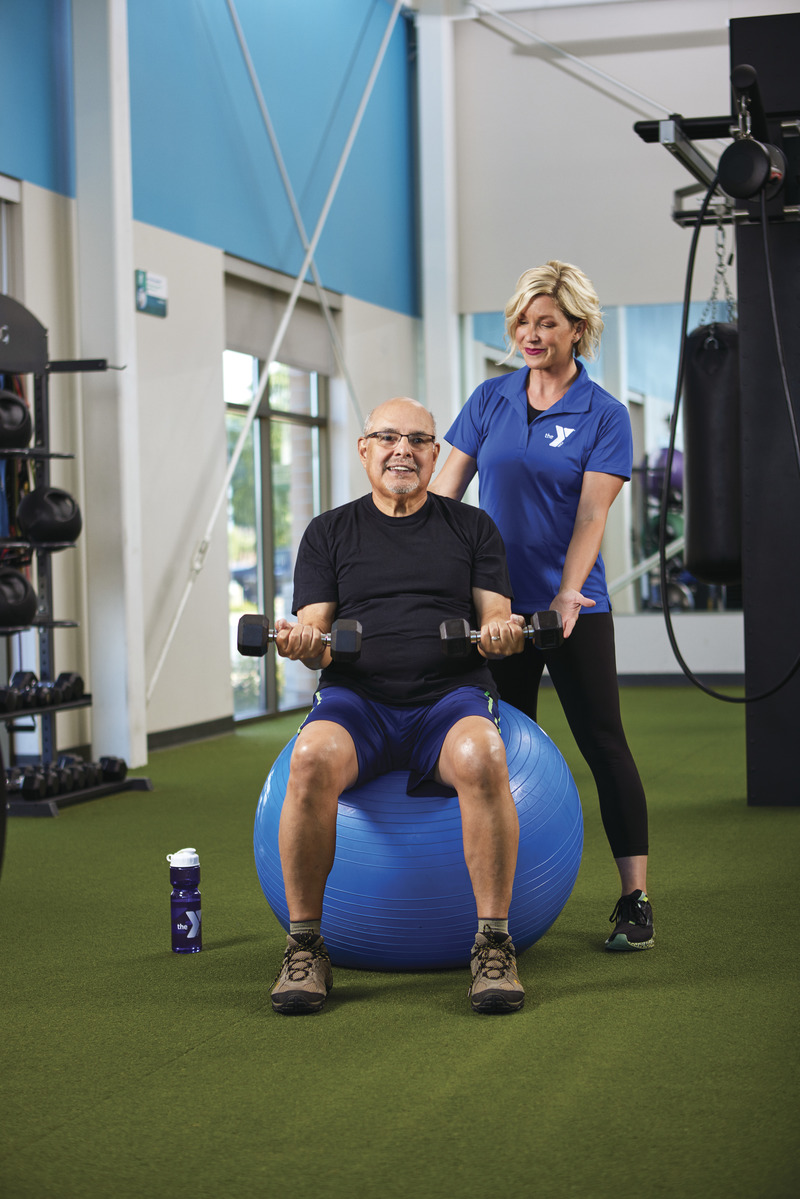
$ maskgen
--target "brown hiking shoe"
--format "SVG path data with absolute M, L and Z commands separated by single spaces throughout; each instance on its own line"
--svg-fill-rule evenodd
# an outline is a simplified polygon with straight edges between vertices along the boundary
M 322 937 L 313 933 L 303 933 L 295 937 L 288 935 L 282 966 L 271 992 L 273 1010 L 282 1014 L 308 1014 L 320 1011 L 333 984 L 332 970 L 329 956 Z
M 495 932 L 486 927 L 484 932 L 477 933 L 471 956 L 472 982 L 468 991 L 473 1011 L 484 1014 L 517 1012 L 523 1008 L 525 993 L 517 973 L 514 945 L 509 935 Z

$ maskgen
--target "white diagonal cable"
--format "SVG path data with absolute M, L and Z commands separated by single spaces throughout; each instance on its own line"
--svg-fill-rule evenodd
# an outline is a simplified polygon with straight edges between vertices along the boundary
M 656 552 L 614 580 L 608 583 L 607 588 L 609 596 L 616 594 L 658 565 L 660 561 L 660 553 Z M 685 538 L 681 536 L 668 544 L 665 550 L 665 555 L 668 560 L 674 557 L 685 549 Z
M 204 565 L 214 527 L 251 428 L 267 386 L 269 366 L 276 358 L 287 329 L 312 258 L 325 224 L 387 48 L 395 24 L 404 0 L 395 0 L 394 6 L 343 150 L 316 226 L 275 336 L 255 394 L 248 409 L 228 466 L 224 480 L 205 530 L 205 534 L 194 554 L 187 582 L 148 687 L 146 699 L 150 701 L 194 584 Z
M 309 241 L 266 103 L 233 0 L 226 0 L 239 45 L 256 99 L 270 142 L 276 162 L 301 240 L 305 252 L 309 249 Z M 337 364 L 344 378 L 360 426 L 363 422 L 363 417 L 341 343 L 324 293 L 313 256 L 310 260 L 310 268 L 319 301 L 324 314 Z
M 476 0 L 468 0 L 471 7 L 477 10 L 479 14 L 487 14 L 535 42 L 553 51 L 587 71 L 596 75 L 620 90 L 624 91 L 665 114 L 672 115 L 672 111 L 583 59 L 572 54 L 556 44 L 550 42 L 534 32 L 491 7 Z

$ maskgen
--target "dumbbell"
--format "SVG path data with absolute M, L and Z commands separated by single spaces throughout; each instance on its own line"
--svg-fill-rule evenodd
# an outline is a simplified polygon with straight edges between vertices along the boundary
M 245 614 L 240 618 L 238 626 L 237 645 L 240 654 L 248 656 L 264 656 L 270 643 L 275 641 L 277 634 L 275 630 L 270 629 L 268 619 L 260 614 Z M 332 626 L 331 633 L 322 635 L 324 644 L 329 645 L 333 660 L 339 662 L 352 662 L 358 659 L 361 651 L 362 629 L 360 621 L 344 619 L 335 621 Z
M 71 788 L 71 779 L 62 769 L 51 763 L 42 767 L 45 778 L 47 797 L 54 797 Z
M 468 655 L 471 645 L 481 642 L 481 634 L 479 630 L 471 630 L 467 621 L 459 618 L 442 621 L 439 628 L 442 652 L 449 657 L 462 657 Z M 563 625 L 560 613 L 552 610 L 544 610 L 533 614 L 530 624 L 522 630 L 525 637 L 531 639 L 539 649 L 550 649 L 559 647 L 563 641 Z
M 55 788 L 57 794 L 67 794 L 81 787 L 80 775 L 72 768 L 56 762 L 48 764 L 45 768 L 46 773 L 51 785 Z
M 17 695 L 17 708 L 30 708 L 39 706 L 39 701 L 36 691 L 38 684 L 38 679 L 35 673 L 30 671 L 16 671 L 10 681 L 10 685 Z
M 110 756 L 102 756 L 99 761 L 99 766 L 102 772 L 102 782 L 120 782 L 124 780 L 127 774 L 127 764 L 123 759 Z
M 62 690 L 63 696 L 63 702 L 82 698 L 84 691 L 84 680 L 79 674 L 72 672 L 62 672 L 57 678 L 54 685 Z
M 81 790 L 89 786 L 94 775 L 85 760 L 74 754 L 60 754 L 56 763 L 57 769 L 63 772 L 62 776 L 66 785 L 67 779 L 71 780 L 71 790 Z
M 6 771 L 6 776 L 8 792 L 19 794 L 26 800 L 39 800 L 47 797 L 47 785 L 45 773 L 41 767 L 31 766 L 13 767 Z
M 48 680 L 40 680 L 35 689 L 37 701 L 41 706 L 52 705 L 60 705 L 65 701 L 66 697 L 64 689 L 56 682 Z

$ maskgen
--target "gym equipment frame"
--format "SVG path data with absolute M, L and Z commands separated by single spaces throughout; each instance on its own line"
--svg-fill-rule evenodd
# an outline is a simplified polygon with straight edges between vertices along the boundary
M 10 296 L 0 295 L 0 374 L 10 376 L 33 375 L 33 444 L 27 449 L 0 450 L 0 459 L 24 458 L 31 462 L 36 486 L 49 486 L 49 463 L 53 458 L 73 458 L 72 454 L 57 453 L 49 449 L 49 374 L 107 370 L 106 360 L 49 361 L 46 329 L 28 310 Z M 39 680 L 44 683 L 54 680 L 54 628 L 78 627 L 74 620 L 53 620 L 51 553 L 72 543 L 34 545 L 16 539 L 0 538 L 0 547 L 30 551 L 36 558 L 38 609 L 32 625 L 38 632 Z M 7 797 L 8 815 L 56 816 L 59 808 L 124 790 L 154 790 L 150 778 L 127 778 L 123 777 L 73 789 L 47 797 L 30 799 Z M 0 716 L 9 731 L 12 768 L 16 763 L 14 749 L 14 729 L 16 720 L 36 717 L 41 723 L 41 752 L 39 763 L 43 770 L 53 764 L 57 756 L 55 718 L 58 711 L 91 706 L 91 694 L 82 694 L 78 697 L 32 707 Z M 0 631 L 0 636 L 9 637 L 25 629 L 4 627 Z
M 800 705 L 800 671 L 790 669 L 800 653 L 796 607 L 800 578 L 800 467 L 797 443 L 797 415 L 800 393 L 800 345 L 793 335 L 800 316 L 800 76 L 800 13 L 731 20 L 730 22 L 732 116 L 638 122 L 633 129 L 647 142 L 661 142 L 699 181 L 677 193 L 673 220 L 682 225 L 696 225 L 699 215 L 684 208 L 684 199 L 719 182 L 702 222 L 734 225 L 737 251 L 742 472 L 742 578 L 744 615 L 746 696 L 768 696 L 746 704 L 747 800 L 750 805 L 800 806 L 800 740 L 796 734 Z M 715 170 L 692 144 L 692 139 L 734 137 Z

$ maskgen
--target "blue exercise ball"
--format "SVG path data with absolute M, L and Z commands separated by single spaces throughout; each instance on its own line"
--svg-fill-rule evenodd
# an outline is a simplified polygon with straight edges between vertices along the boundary
M 468 963 L 476 929 L 477 911 L 463 852 L 460 810 L 457 798 L 407 796 L 408 772 L 391 772 L 346 792 L 339 799 L 335 861 L 324 894 L 322 930 L 333 963 L 345 967 L 398 971 L 461 967 Z M 582 811 L 576 785 L 559 750 L 538 725 L 514 707 L 500 703 L 500 717 L 512 791 L 520 822 L 520 841 L 509 924 L 518 953 L 533 944 L 550 928 L 569 898 L 579 870 L 583 841 Z M 262 790 L 255 817 L 254 846 L 257 872 L 264 895 L 279 922 L 288 932 L 289 920 L 278 847 L 278 828 L 295 737 L 279 754 Z

